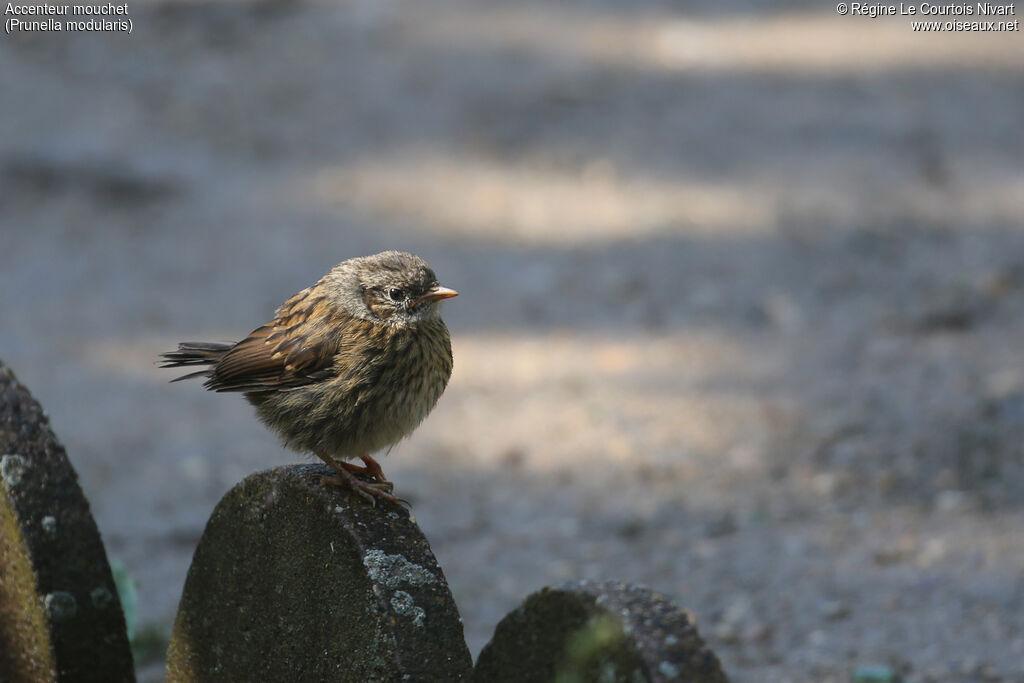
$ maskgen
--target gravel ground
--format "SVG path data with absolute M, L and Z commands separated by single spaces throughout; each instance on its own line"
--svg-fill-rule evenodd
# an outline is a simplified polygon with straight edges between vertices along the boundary
M 246 473 L 295 460 L 257 423 L 245 401 L 167 382 L 153 358 L 181 339 L 237 339 L 266 319 L 278 304 L 344 258 L 395 247 L 420 253 L 461 297 L 445 304 L 456 356 L 451 385 L 427 423 L 386 457 L 385 470 L 409 500 L 451 583 L 475 655 L 501 617 L 532 590 L 571 578 L 624 579 L 679 597 L 736 681 L 847 681 L 860 666 L 884 666 L 912 681 L 1024 681 L 1024 217 L 1024 44 L 1017 33 L 915 34 L 906 18 L 841 17 L 822 2 L 698 3 L 683 12 L 666 2 L 562 2 L 222 0 L 129 3 L 133 33 L 16 34 L 0 40 L 0 354 L 47 408 L 81 478 L 110 551 L 140 580 L 141 621 L 155 641 L 169 630 L 193 548 L 217 499 Z M 142 680 L 161 680 L 160 664 L 141 662 Z

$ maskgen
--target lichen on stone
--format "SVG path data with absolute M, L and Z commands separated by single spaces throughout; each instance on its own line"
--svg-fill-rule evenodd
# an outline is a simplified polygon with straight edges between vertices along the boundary
M 670 679 L 675 679 L 679 677 L 680 673 L 679 668 L 675 665 L 668 661 L 662 661 L 659 665 L 658 669 L 661 674 Z
M 61 622 L 66 621 L 74 617 L 77 613 L 77 603 L 73 595 L 65 591 L 55 591 L 45 596 L 45 604 L 48 615 L 53 622 Z
M 399 615 L 411 617 L 413 625 L 418 626 L 423 626 L 426 615 L 424 609 L 416 605 L 412 596 L 404 591 L 396 590 L 390 602 L 392 609 Z
M 367 569 L 370 579 L 389 588 L 395 588 L 404 583 L 414 586 L 421 586 L 436 583 L 437 579 L 435 575 L 426 569 L 408 561 L 403 555 L 390 555 L 376 549 L 367 551 L 362 562 Z
M 23 456 L 15 454 L 4 454 L 0 460 L 0 475 L 5 483 L 11 487 L 17 486 L 20 482 L 27 468 L 27 461 Z
M 113 595 L 109 590 L 103 587 L 97 587 L 90 592 L 90 597 L 94 606 L 98 609 L 103 609 L 109 606 L 113 601 Z

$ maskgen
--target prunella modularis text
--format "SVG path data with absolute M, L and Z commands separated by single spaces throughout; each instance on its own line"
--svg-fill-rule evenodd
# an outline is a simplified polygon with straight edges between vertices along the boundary
M 372 503 L 375 497 L 398 502 L 372 453 L 394 444 L 413 431 L 432 409 L 449 381 L 453 363 L 449 333 L 439 314 L 439 301 L 458 295 L 454 290 L 440 286 L 433 271 L 420 257 L 407 253 L 388 251 L 374 255 L 347 260 L 336 266 L 317 283 L 290 298 L 277 310 L 275 318 L 236 344 L 184 342 L 174 351 L 161 354 L 163 368 L 207 366 L 171 381 L 206 376 L 205 388 L 219 392 L 242 392 L 255 407 L 259 418 L 282 438 L 284 445 L 297 451 L 314 453 L 338 474 L 325 482 L 349 486 Z M 344 462 L 358 456 L 365 466 Z M 357 478 L 356 474 L 372 476 L 373 483 Z

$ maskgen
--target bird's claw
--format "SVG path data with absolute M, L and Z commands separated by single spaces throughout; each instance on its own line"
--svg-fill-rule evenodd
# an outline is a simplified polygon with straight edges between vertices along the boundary
M 407 501 L 391 494 L 395 487 L 391 481 L 377 482 L 367 482 L 348 472 L 343 474 L 339 472 L 340 476 L 329 477 L 325 476 L 321 480 L 322 484 L 349 488 L 358 495 L 375 507 L 377 498 L 411 508 L 411 504 Z

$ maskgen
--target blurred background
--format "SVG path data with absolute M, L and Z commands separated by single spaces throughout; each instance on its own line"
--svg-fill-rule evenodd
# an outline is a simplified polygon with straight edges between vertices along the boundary
M 1019 33 L 914 33 L 906 18 L 840 17 L 831 4 L 803 2 L 517 2 L 501 0 L 132 0 L 133 33 L 14 34 L 0 41 L 0 354 L 47 409 L 79 475 L 109 549 L 139 581 L 141 634 L 153 642 L 139 663 L 142 680 L 162 680 L 160 644 L 169 632 L 193 549 L 217 500 L 252 471 L 300 461 L 261 426 L 240 396 L 208 394 L 197 383 L 170 385 L 153 360 L 181 340 L 237 340 L 268 319 L 278 305 L 343 259 L 392 247 L 421 254 L 460 296 L 442 306 L 454 338 L 455 370 L 448 390 L 424 425 L 384 460 L 385 470 L 412 507 L 452 585 L 475 657 L 502 616 L 535 588 L 578 578 L 623 579 L 670 593 L 695 613 L 701 631 L 736 681 L 846 681 L 871 667 L 916 681 L 1024 680 L 1024 134 L 1024 46 Z

